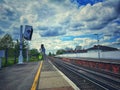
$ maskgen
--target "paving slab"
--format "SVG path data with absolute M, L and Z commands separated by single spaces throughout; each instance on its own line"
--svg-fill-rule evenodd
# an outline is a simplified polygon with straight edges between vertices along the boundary
M 60 74 L 49 61 L 45 61 L 44 60 L 43 65 L 40 76 L 38 85 L 38 89 L 36 90 L 74 90 L 70 84 L 62 77 L 64 76 Z

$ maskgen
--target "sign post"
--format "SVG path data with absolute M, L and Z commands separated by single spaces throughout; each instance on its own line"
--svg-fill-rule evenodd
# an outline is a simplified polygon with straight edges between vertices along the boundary
M 27 53 L 27 61 L 29 61 L 29 54 L 28 56 L 29 52 L 29 41 L 31 40 L 33 31 L 33 27 L 28 25 L 25 25 L 24 38 L 28 41 L 26 55 Z
M 23 26 L 21 24 L 20 29 L 20 51 L 19 55 L 18 64 L 22 64 L 23 62 L 23 55 L 22 54 L 23 44 L 22 40 L 23 42 L 23 37 L 27 40 L 31 40 L 32 36 L 33 30 L 32 26 L 26 25 L 25 26 L 24 35 L 23 32 Z M 28 60 L 28 50 L 27 52 L 27 62 Z
M 22 64 L 23 63 L 23 59 L 22 50 L 22 45 L 23 33 L 22 34 L 23 30 L 23 26 L 21 24 L 20 29 L 20 51 L 19 55 L 18 64 Z
M 27 57 L 26 60 L 28 63 L 29 59 L 29 40 L 27 43 L 27 49 L 26 53 Z

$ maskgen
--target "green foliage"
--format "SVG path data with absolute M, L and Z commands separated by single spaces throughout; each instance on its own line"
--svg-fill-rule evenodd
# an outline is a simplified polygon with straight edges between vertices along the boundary
M 4 37 L 0 39 L 0 49 L 11 48 L 13 48 L 13 42 L 12 37 L 8 34 L 7 34 L 3 36 Z
M 61 49 L 59 51 L 58 49 L 56 53 L 57 55 L 65 53 L 65 50 Z
M 12 65 L 18 63 L 19 52 L 20 42 L 18 40 L 14 41 L 13 41 L 12 37 L 8 34 L 4 35 L 1 39 L 0 37 L 0 50 L 7 50 L 6 54 L 7 52 L 8 55 L 6 60 L 6 58 L 2 58 L 2 67 Z M 39 54 L 37 49 L 32 49 L 31 51 L 30 49 L 31 57 L 30 56 L 29 61 L 38 61 L 38 56 L 37 55 Z M 27 45 L 28 45 L 27 41 L 23 39 L 22 41 L 23 47 L 23 58 L 24 60 L 22 61 L 26 61 L 26 55 Z
M 9 57 L 8 60 L 7 65 L 5 65 L 5 58 L 2 58 L 2 67 L 10 66 L 14 64 L 15 64 L 15 60 L 14 57 Z M 17 64 L 18 61 L 18 57 L 16 62 Z
M 49 56 L 52 56 L 51 52 L 49 52 Z
M 38 57 L 32 56 L 31 56 L 29 61 L 32 62 L 39 61 Z
M 29 52 L 30 57 L 30 61 L 38 61 L 39 59 L 39 53 L 37 49 L 31 49 Z
M 38 56 L 39 54 L 38 50 L 36 49 L 31 49 L 30 52 L 31 55 L 34 56 Z
M 55 56 L 54 52 L 53 55 L 50 51 L 48 55 L 49 56 Z

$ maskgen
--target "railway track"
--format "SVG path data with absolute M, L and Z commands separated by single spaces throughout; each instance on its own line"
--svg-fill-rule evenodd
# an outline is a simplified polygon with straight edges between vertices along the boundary
M 79 90 L 120 90 L 120 79 L 117 77 L 113 77 L 107 73 L 106 74 L 104 73 L 100 73 L 98 70 L 98 72 L 88 69 L 74 65 L 70 63 L 65 62 L 59 59 L 53 58 L 53 60 L 52 61 L 55 66 L 59 69 L 68 77 L 81 89 Z

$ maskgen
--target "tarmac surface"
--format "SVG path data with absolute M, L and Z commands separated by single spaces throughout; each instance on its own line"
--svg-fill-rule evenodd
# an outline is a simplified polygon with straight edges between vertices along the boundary
M 34 80 L 34 78 L 40 64 L 40 62 L 27 62 L 29 63 L 19 64 L 18 64 L 11 66 L 3 68 L 0 70 L 0 90 L 30 90 Z

